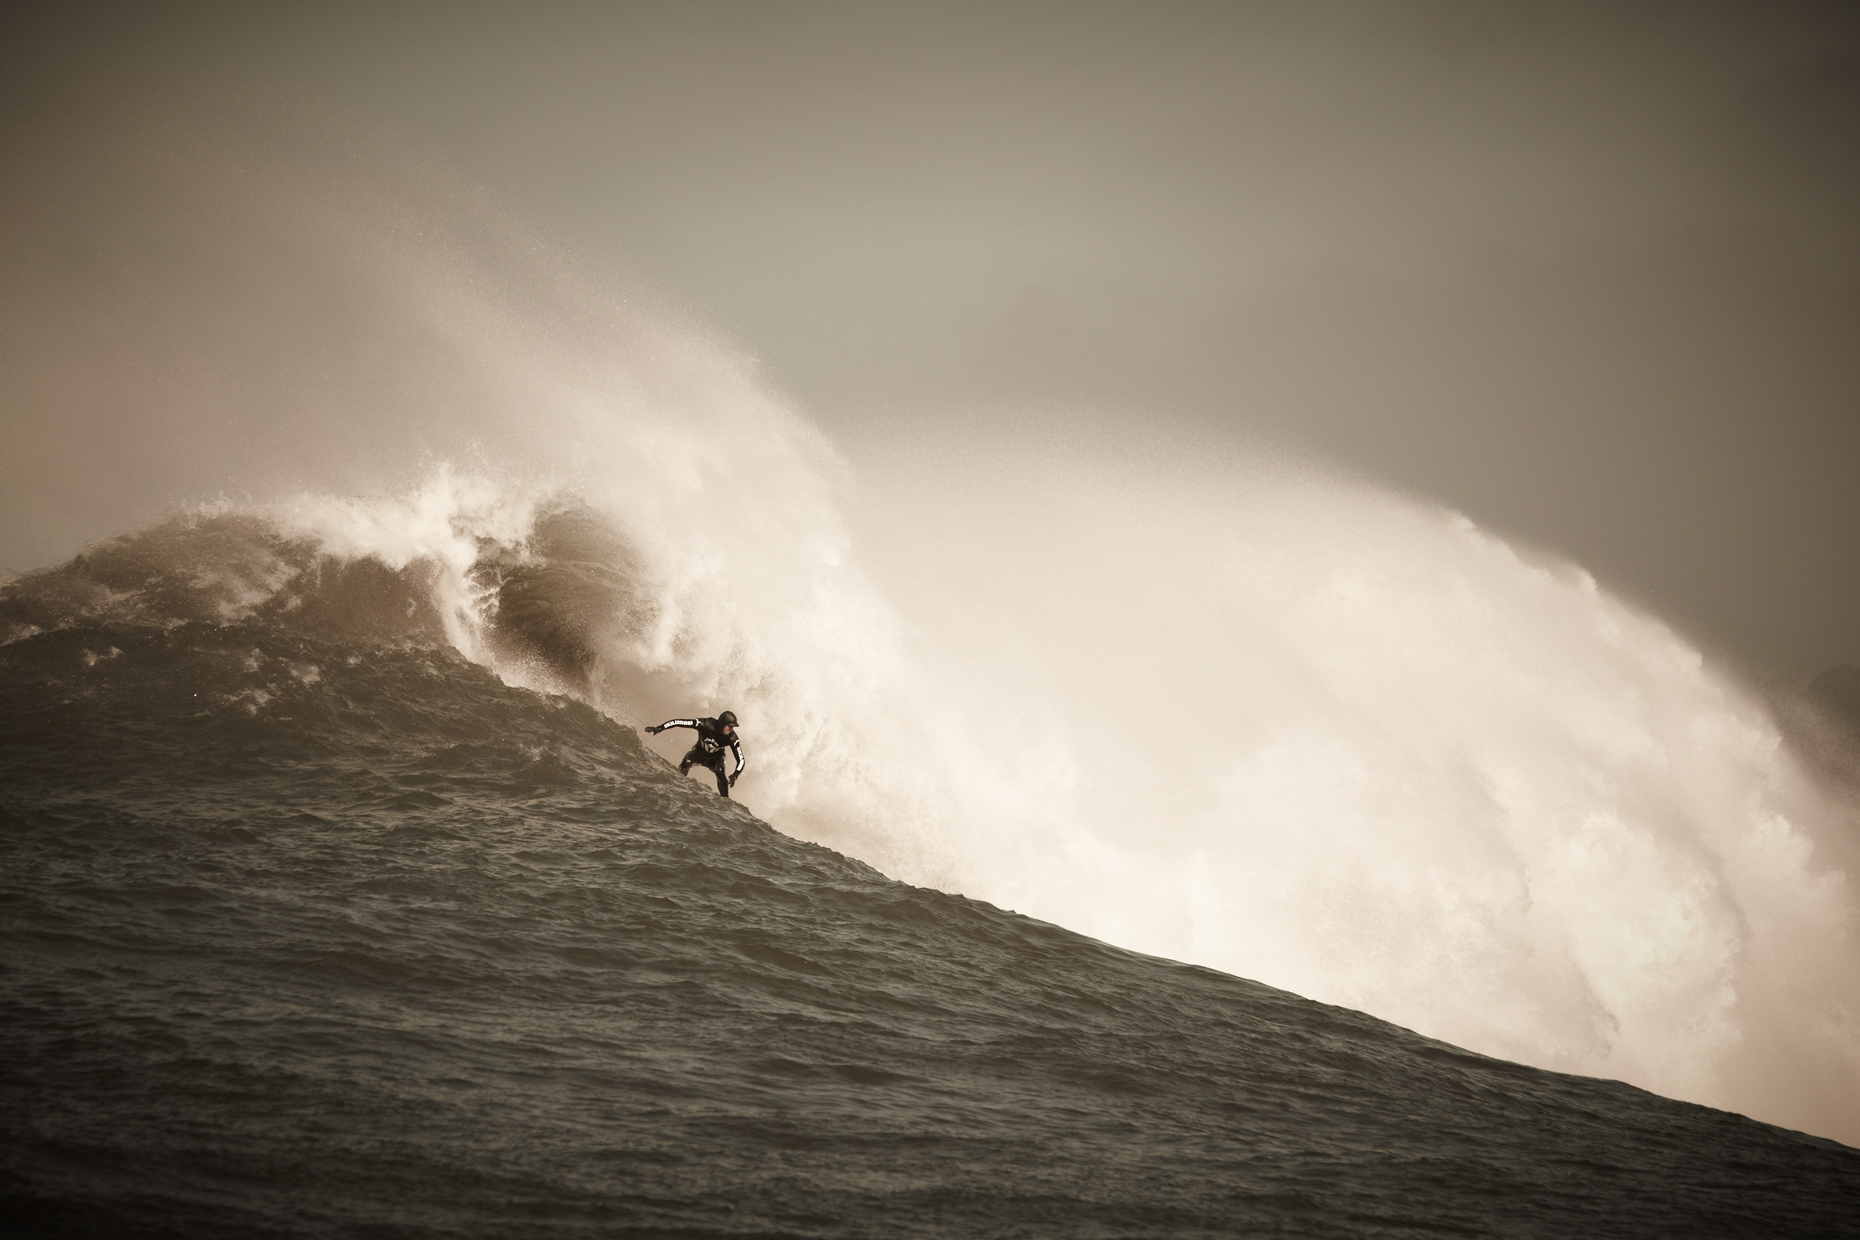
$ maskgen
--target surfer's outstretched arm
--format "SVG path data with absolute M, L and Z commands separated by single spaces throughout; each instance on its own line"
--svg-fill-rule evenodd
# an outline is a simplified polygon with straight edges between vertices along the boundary
M 735 769 L 729 777 L 729 782 L 732 786 L 745 768 L 746 763 L 740 742 L 733 734 L 729 741 L 730 748 L 734 754 L 736 761 Z
M 655 726 L 649 726 L 644 729 L 648 734 L 656 734 L 674 728 L 688 728 L 697 729 L 698 721 L 694 719 L 672 719 Z

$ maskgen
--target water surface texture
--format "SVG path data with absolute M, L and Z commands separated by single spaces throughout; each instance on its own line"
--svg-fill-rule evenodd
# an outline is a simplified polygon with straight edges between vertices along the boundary
M 14 583 L 0 601 L 11 640 L 0 649 L 0 912 L 5 1216 L 11 1234 L 78 1237 L 455 1236 L 1824 1236 L 1860 1234 L 1860 1154 L 1844 1146 L 1611 1082 L 1540 1071 L 1463 1051 L 1372 1018 L 1203 968 L 1137 955 L 987 904 L 897 882 L 832 850 L 788 838 L 651 753 L 632 730 L 574 699 L 509 686 L 445 642 L 420 569 L 330 559 L 254 520 L 183 522 Z M 204 546 L 265 551 L 252 574 L 194 572 Z M 544 647 L 550 628 L 510 592 L 509 617 Z

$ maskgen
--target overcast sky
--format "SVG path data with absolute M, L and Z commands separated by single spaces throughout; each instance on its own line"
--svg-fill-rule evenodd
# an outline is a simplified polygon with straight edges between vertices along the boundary
M 738 343 L 857 460 L 905 427 L 1080 411 L 1185 424 L 1211 437 L 1281 443 L 1458 508 L 1502 532 L 1557 550 L 1758 671 L 1800 676 L 1860 657 L 1860 40 L 1842 5 L 1409 3 L 1364 4 L 417 6 L 72 7 L 6 18 L 0 210 L 4 249 L 6 563 L 69 550 L 58 538 L 115 532 L 33 514 L 104 501 L 55 471 L 27 477 L 88 401 L 123 401 L 138 344 L 97 328 L 115 304 L 219 307 L 163 314 L 161 354 L 199 352 L 175 401 L 206 390 L 229 331 L 261 354 L 321 333 L 310 371 L 342 366 L 339 298 L 306 311 L 281 293 L 256 298 L 200 237 L 251 226 L 170 171 L 217 144 L 220 167 L 257 159 L 420 162 L 605 278 L 632 281 Z M 118 377 L 85 396 L 73 376 L 93 366 Z

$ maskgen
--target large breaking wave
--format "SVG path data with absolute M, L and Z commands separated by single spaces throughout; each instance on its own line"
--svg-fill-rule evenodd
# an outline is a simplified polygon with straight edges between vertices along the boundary
M 661 317 L 617 308 L 503 251 L 484 264 L 402 240 L 387 260 L 361 255 L 411 360 L 472 397 L 449 413 L 427 403 L 392 424 L 330 408 L 290 429 L 305 489 L 286 495 L 268 442 L 253 445 L 267 494 L 211 500 L 7 586 L 0 614 L 12 637 L 82 623 L 154 626 L 270 615 L 373 642 L 444 641 L 512 684 L 575 694 L 623 723 L 730 706 L 742 716 L 751 765 L 738 794 L 783 831 L 841 849 L 905 880 L 970 894 L 1142 951 L 1205 964 L 1381 1016 L 1477 1050 L 1557 1069 L 1601 1075 L 1850 1141 L 1860 1140 L 1854 811 L 1805 776 L 1762 704 L 1672 631 L 1553 558 L 1519 549 L 1455 514 L 1317 470 L 1127 429 L 1040 435 L 895 436 L 846 459 L 737 354 Z M 167 427 L 163 452 L 176 459 L 223 433 L 207 417 Z M 363 227 L 337 241 L 366 251 Z
M 792 544 L 752 539 L 760 569 L 741 573 L 724 551 L 759 509 L 707 505 L 674 537 L 570 490 L 445 468 L 404 496 L 205 506 L 11 584 L 2 610 L 11 637 L 76 624 L 122 627 L 271 620 L 353 643 L 446 642 L 514 684 L 578 695 L 624 723 L 731 705 L 744 717 L 752 769 L 738 795 L 788 833 L 837 847 L 904 879 L 987 899 L 1124 945 L 1249 976 L 1506 1058 L 1602 1076 L 1851 1140 L 1855 1112 L 1853 894 L 1837 845 L 1844 813 L 1799 772 L 1766 713 L 1665 628 L 1604 594 L 1578 570 L 1532 560 L 1460 519 L 1330 482 L 1254 477 L 1225 498 L 1182 474 L 1154 484 L 1073 462 L 1002 478 L 1000 463 L 973 472 L 965 489 L 944 460 L 920 494 L 892 476 L 883 505 L 917 530 L 885 529 L 886 588 L 850 564 L 851 539 L 832 525 Z

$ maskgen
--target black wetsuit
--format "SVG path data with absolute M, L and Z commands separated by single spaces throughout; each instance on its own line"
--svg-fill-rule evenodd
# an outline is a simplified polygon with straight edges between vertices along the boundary
M 731 785 L 746 765 L 740 742 L 733 729 L 727 734 L 717 718 L 672 719 L 658 726 L 656 732 L 674 728 L 692 728 L 698 732 L 698 740 L 680 762 L 680 775 L 687 774 L 693 764 L 705 766 L 715 773 L 719 794 L 729 798 Z M 734 772 L 726 775 L 724 753 L 726 747 L 735 754 L 736 763 Z

